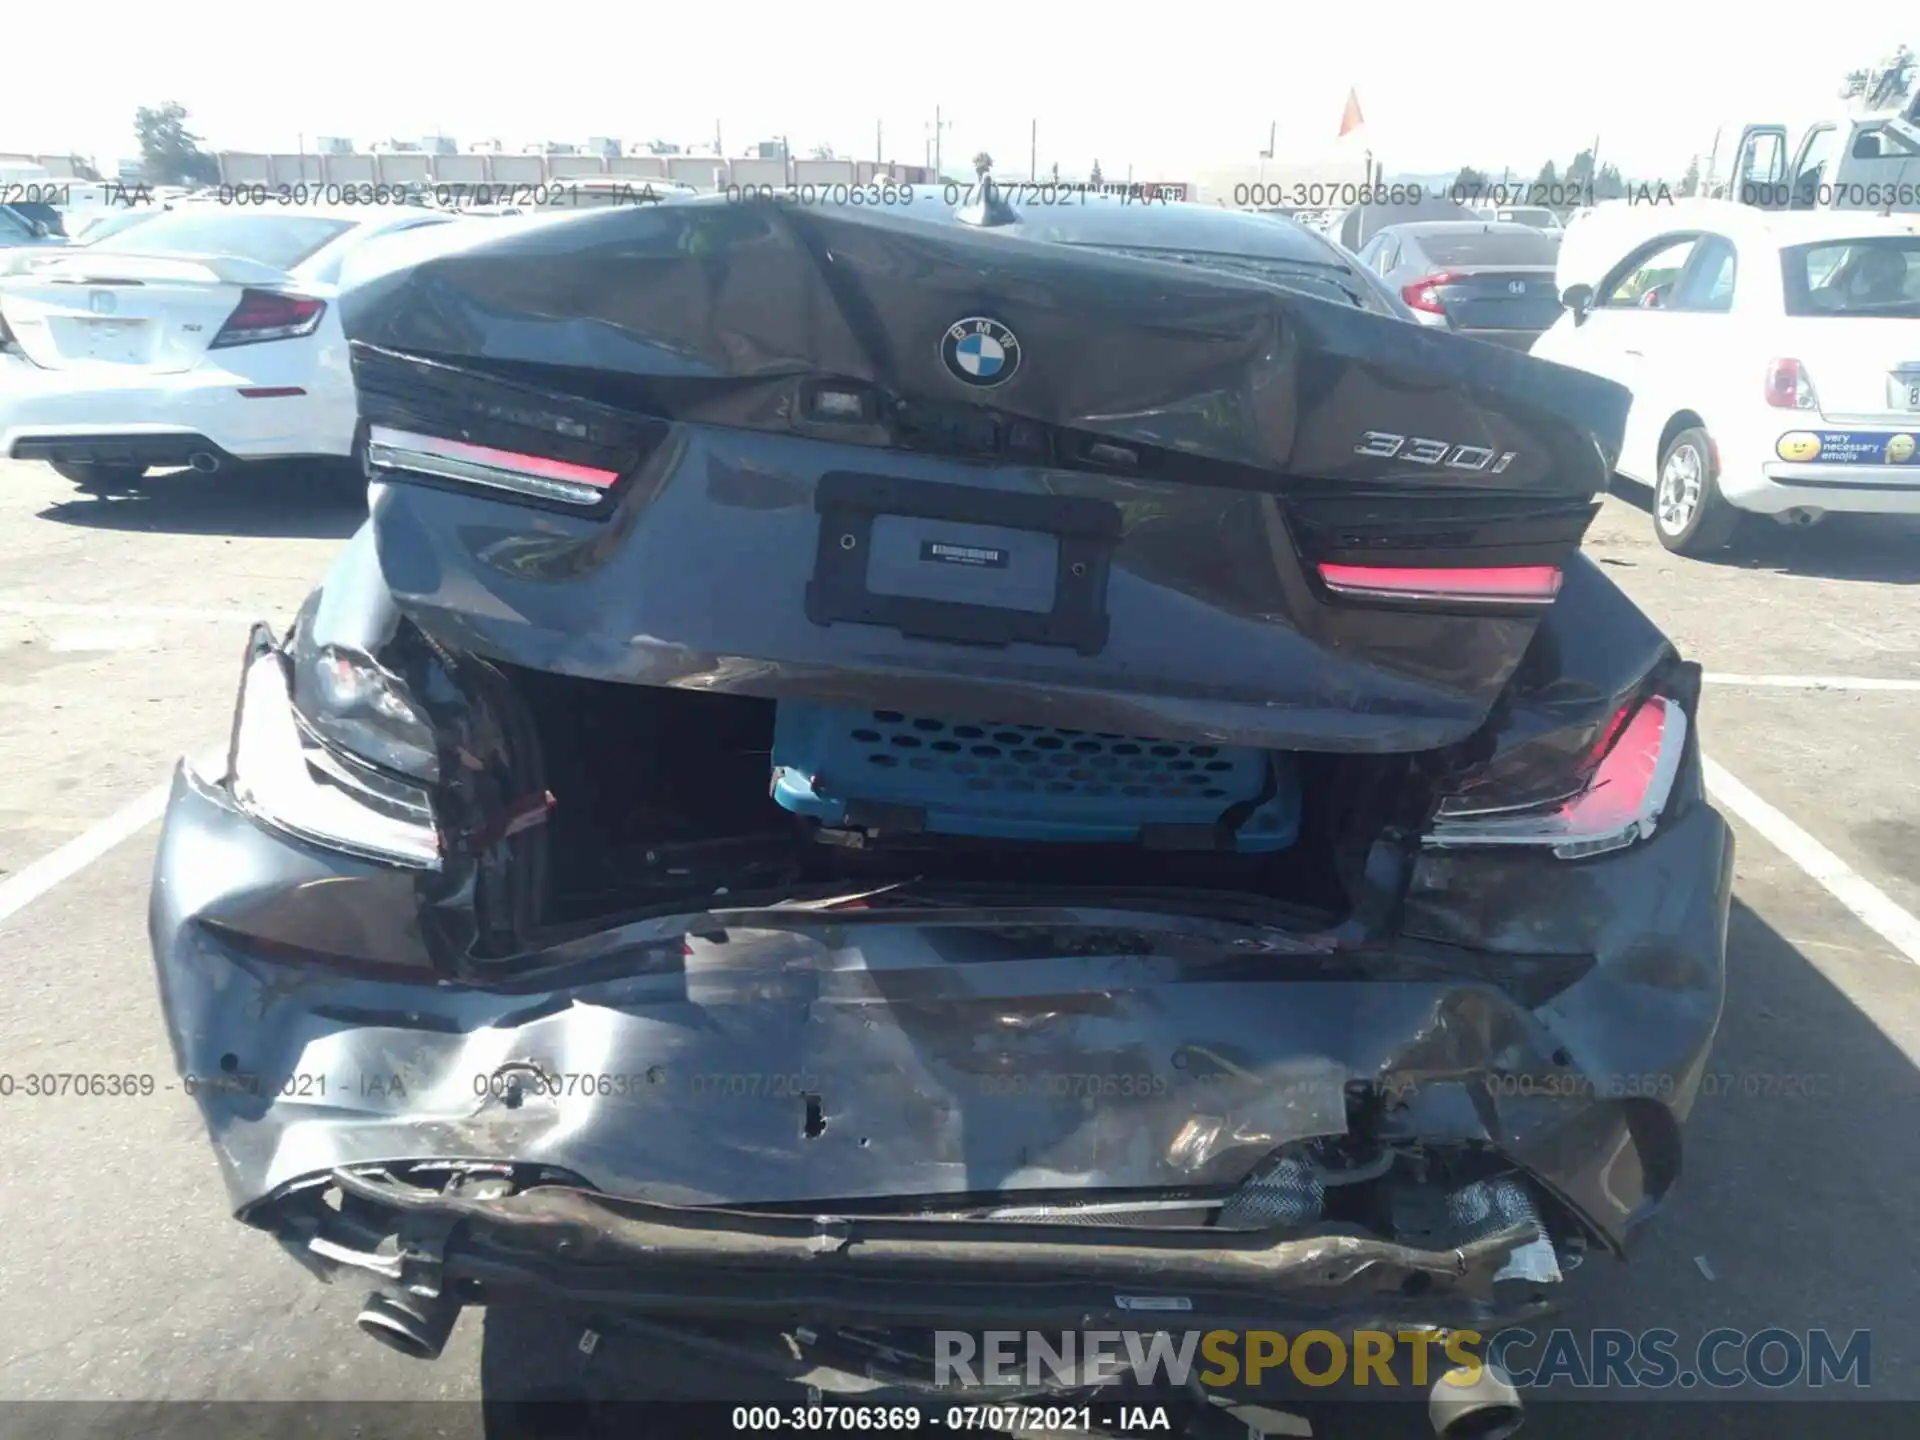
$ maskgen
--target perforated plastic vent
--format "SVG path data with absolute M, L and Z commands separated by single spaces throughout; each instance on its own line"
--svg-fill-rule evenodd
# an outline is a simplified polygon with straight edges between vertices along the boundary
M 925 830 L 945 833 L 1052 839 L 1133 839 L 1145 825 L 1215 825 L 1232 809 L 1259 803 L 1240 829 L 1242 848 L 1277 848 L 1291 842 L 1298 807 L 1291 758 L 1251 748 L 1165 741 L 1036 725 L 951 720 L 884 710 L 838 710 L 784 703 L 777 712 L 774 797 L 788 808 L 833 824 L 843 823 L 847 803 L 870 802 L 923 809 Z

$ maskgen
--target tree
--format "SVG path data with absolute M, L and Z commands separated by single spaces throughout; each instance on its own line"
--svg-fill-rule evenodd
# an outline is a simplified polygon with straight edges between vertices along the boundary
M 1565 171 L 1565 182 L 1568 187 L 1583 188 L 1595 183 L 1594 166 L 1594 155 L 1590 148 L 1578 153 Z
M 832 145 L 820 144 L 813 147 L 810 157 L 816 160 L 833 160 L 837 158 Z
M 1451 192 L 1455 198 L 1465 203 L 1472 203 L 1484 200 L 1490 187 L 1488 178 L 1484 173 L 1471 166 L 1462 166 L 1452 183 Z
M 1093 163 L 1089 178 L 1089 183 L 1096 188 L 1102 184 L 1102 174 L 1100 162 L 1096 159 Z
M 984 150 L 972 156 L 972 164 L 978 177 L 984 178 L 992 168 L 994 163 L 992 156 Z
M 1623 198 L 1627 192 L 1627 186 L 1619 170 L 1610 163 L 1601 166 L 1593 184 L 1593 198 L 1597 201 Z
M 1683 197 L 1696 195 L 1699 191 L 1701 178 L 1699 160 L 1697 154 L 1690 161 L 1680 184 L 1678 194 Z
M 134 126 L 147 177 L 154 183 L 216 183 L 219 178 L 218 164 L 214 157 L 201 149 L 201 139 L 186 128 L 187 112 L 178 102 L 169 101 L 157 107 L 138 107 Z
M 1057 160 L 1051 164 L 1051 171 L 1050 178 L 1052 182 L 1058 183 L 1059 179 L 1059 166 Z
M 1554 163 L 1550 160 L 1543 165 L 1534 183 L 1536 187 L 1542 190 L 1549 190 L 1559 184 L 1558 174 Z
M 102 177 L 94 165 L 83 157 L 76 154 L 68 156 L 70 166 L 75 178 L 96 182 L 101 181 Z

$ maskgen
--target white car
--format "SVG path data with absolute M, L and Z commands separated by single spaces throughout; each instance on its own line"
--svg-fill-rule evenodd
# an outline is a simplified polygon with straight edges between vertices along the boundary
M 154 467 L 189 465 L 209 471 L 234 462 L 303 457 L 349 457 L 355 450 L 357 413 L 345 342 L 333 301 L 346 257 L 377 237 L 452 221 L 449 215 L 406 206 L 254 207 L 203 205 L 161 212 L 93 244 L 14 253 L 0 279 L 0 457 L 46 460 L 65 478 L 93 488 L 123 488 Z
M 1531 346 L 1534 355 L 1617 380 L 1634 395 L 1617 472 L 1653 488 L 1655 532 L 1669 551 L 1698 556 L 1728 544 L 1744 511 L 1809 525 L 1834 512 L 1920 515 L 1920 221 L 1834 211 L 1768 212 L 1723 201 L 1701 200 L 1622 211 L 1603 225 L 1597 215 L 1563 246 L 1557 278 L 1568 311 Z

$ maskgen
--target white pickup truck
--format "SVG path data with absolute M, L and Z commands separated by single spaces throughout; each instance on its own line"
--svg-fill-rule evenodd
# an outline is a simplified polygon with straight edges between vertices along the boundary
M 1840 97 L 1850 103 L 1842 115 L 1808 127 L 1794 146 L 1787 126 L 1776 123 L 1749 124 L 1741 128 L 1725 180 L 1712 188 L 1717 196 L 1768 210 L 1867 210 L 1885 213 L 1920 212 L 1920 87 L 1915 87 L 1915 56 L 1905 46 L 1879 66 L 1854 72 L 1843 86 Z

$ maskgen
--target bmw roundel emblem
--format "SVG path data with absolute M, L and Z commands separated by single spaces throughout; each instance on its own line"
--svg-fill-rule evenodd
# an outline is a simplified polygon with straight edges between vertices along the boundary
M 958 320 L 944 332 L 941 344 L 941 356 L 946 369 L 959 381 L 973 387 L 990 388 L 1003 384 L 1017 372 L 1021 361 L 1020 342 L 1012 330 L 1001 322 L 985 317 L 975 316 Z

